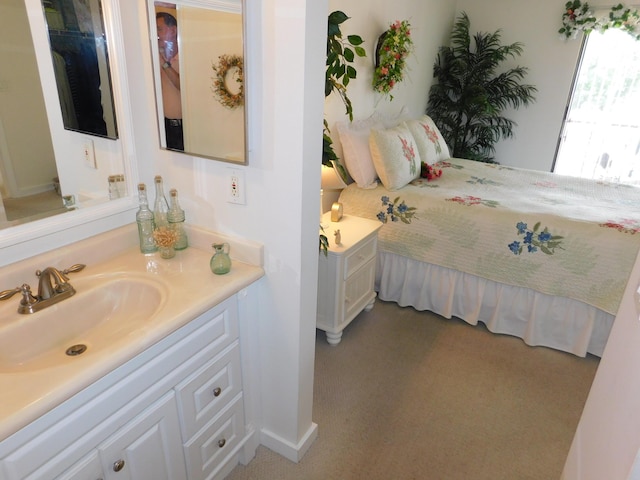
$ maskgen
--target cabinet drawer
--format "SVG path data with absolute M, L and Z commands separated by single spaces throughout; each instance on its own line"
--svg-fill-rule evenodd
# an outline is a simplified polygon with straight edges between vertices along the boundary
M 239 397 L 218 419 L 207 426 L 193 439 L 184 445 L 189 480 L 199 480 L 210 479 L 223 464 L 226 457 L 233 452 L 240 443 L 244 432 L 244 415 L 242 397 Z
M 239 345 L 237 341 L 233 346 L 228 349 L 221 355 L 215 358 L 204 365 L 184 381 L 176 386 L 179 407 L 182 417 L 182 430 L 183 440 L 187 441 L 227 406 L 241 390 L 242 386 L 241 381 L 240 354 Z
M 345 259 L 344 278 L 345 280 L 369 260 L 375 256 L 376 252 L 377 237 L 375 235 L 366 240 L 360 245 L 357 246 L 352 252 L 348 253 Z
M 368 304 L 375 298 L 374 288 L 375 272 L 375 268 L 376 264 L 375 259 L 372 259 L 363 266 L 363 267 L 350 277 L 348 282 L 345 283 L 344 300 L 344 321 L 349 322 Z

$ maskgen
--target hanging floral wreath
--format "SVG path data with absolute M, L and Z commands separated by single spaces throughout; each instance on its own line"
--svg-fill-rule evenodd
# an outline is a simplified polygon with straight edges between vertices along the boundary
M 404 79 L 405 60 L 413 48 L 413 42 L 410 36 L 410 25 L 408 21 L 398 21 L 390 25 L 390 28 L 379 37 L 376 49 L 376 64 L 373 76 L 373 87 L 375 91 L 386 94 L 390 93 L 396 83 L 400 82 Z M 390 95 L 391 101 L 394 97 Z
M 218 57 L 219 61 L 217 65 L 212 65 L 212 68 L 215 73 L 212 90 L 218 101 L 224 106 L 228 108 L 233 109 L 243 105 L 244 99 L 243 64 L 243 57 L 236 55 L 227 55 L 225 54 Z M 238 93 L 232 93 L 228 86 L 228 82 L 234 77 L 239 86 Z
M 602 32 L 610 28 L 618 28 L 632 35 L 636 40 L 640 40 L 640 15 L 637 9 L 633 11 L 620 4 L 613 6 L 609 12 L 608 17 L 598 19 L 593 14 L 587 2 L 583 3 L 579 0 L 572 0 L 565 3 L 565 11 L 562 17 L 562 26 L 558 32 L 566 38 L 576 38 L 580 32 L 588 33 L 594 30 Z

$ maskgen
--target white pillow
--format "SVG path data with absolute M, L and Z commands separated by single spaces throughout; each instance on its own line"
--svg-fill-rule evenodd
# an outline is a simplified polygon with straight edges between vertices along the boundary
M 420 155 L 414 139 L 405 122 L 396 127 L 387 129 L 372 129 L 369 142 L 373 161 L 376 171 L 383 185 L 389 190 L 397 190 L 420 176 L 421 165 Z
M 375 113 L 368 118 L 363 120 L 348 122 L 350 121 L 338 122 L 334 125 L 338 131 L 343 153 L 343 162 L 347 169 L 350 175 L 359 187 L 364 188 L 375 188 L 377 185 L 377 175 L 373 163 L 369 146 L 369 138 L 371 129 L 381 127 L 382 123 L 377 113 Z
M 433 165 L 439 161 L 449 159 L 450 155 L 448 147 L 440 131 L 433 121 L 428 115 L 424 115 L 421 119 L 415 120 L 410 120 L 406 122 L 408 127 L 412 134 L 416 142 L 420 156 L 423 162 Z

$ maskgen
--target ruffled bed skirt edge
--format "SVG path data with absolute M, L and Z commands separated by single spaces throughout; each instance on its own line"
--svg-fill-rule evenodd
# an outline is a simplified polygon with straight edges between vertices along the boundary
M 403 307 L 410 306 L 418 310 L 429 310 L 446 318 L 457 317 L 472 325 L 482 321 L 492 333 L 518 336 L 529 346 L 543 346 L 559 350 L 583 357 L 588 353 L 601 357 L 614 321 L 614 316 L 582 302 L 541 293 L 525 288 L 507 285 L 446 268 L 413 260 L 388 252 L 378 252 L 375 287 L 381 300 L 394 302 Z

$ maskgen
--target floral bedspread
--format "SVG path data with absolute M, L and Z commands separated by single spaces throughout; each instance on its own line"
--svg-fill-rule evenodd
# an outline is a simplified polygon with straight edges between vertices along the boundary
M 346 214 L 381 220 L 384 224 L 379 233 L 379 249 L 417 260 L 461 271 L 502 283 L 529 288 L 543 293 L 575 299 L 615 315 L 640 246 L 640 188 L 459 159 L 450 159 L 440 164 L 442 176 L 433 180 L 419 179 L 397 191 L 389 192 L 380 185 L 374 189 L 360 189 L 354 183 L 343 191 L 340 198 Z

